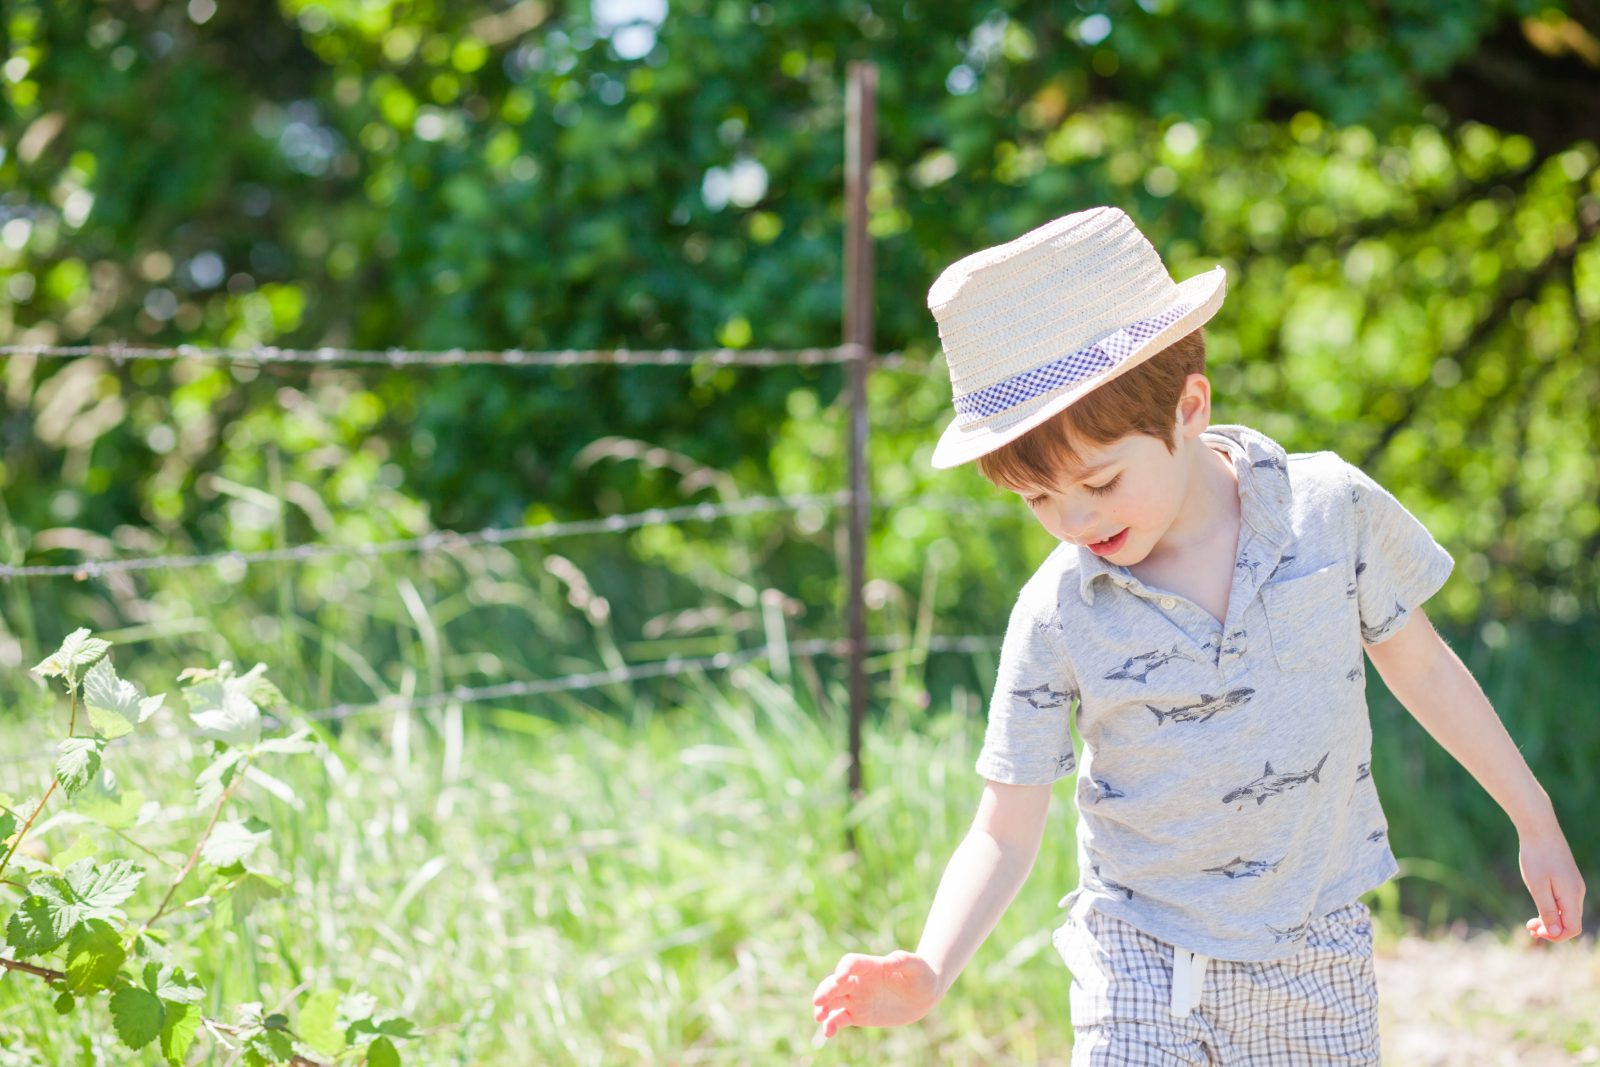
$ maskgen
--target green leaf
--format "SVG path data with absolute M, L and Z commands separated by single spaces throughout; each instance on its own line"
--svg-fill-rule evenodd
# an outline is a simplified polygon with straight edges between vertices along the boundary
M 266 1063 L 277 1063 L 289 1061 L 294 1055 L 293 1043 L 291 1038 L 281 1030 L 270 1029 L 253 1032 L 246 1040 L 246 1047 L 261 1057 Z
M 83 670 L 103 657 L 110 648 L 110 642 L 89 637 L 91 631 L 87 628 L 80 628 L 67 636 L 57 651 L 33 668 L 33 672 L 44 677 L 65 677 L 70 688 L 75 687 Z
M 317 1052 L 329 1057 L 336 1056 L 348 1046 L 343 1028 L 337 1024 L 337 1014 L 342 994 L 337 990 L 321 990 L 310 996 L 300 1010 L 298 1031 L 301 1038 Z
M 261 819 L 253 816 L 243 822 L 234 820 L 220 822 L 216 824 L 201 850 L 201 860 L 214 867 L 225 867 L 233 863 L 242 861 L 268 840 L 271 828 Z
M 264 674 L 267 669 L 265 663 L 259 663 L 239 679 L 244 691 L 255 704 L 270 708 L 287 705 L 288 701 L 274 683 L 265 679 Z
M 49 951 L 62 942 L 71 928 L 73 921 L 64 921 L 63 909 L 59 901 L 53 898 L 36 894 L 25 898 L 11 917 L 6 927 L 7 941 L 19 958 Z
M 283 896 L 284 883 L 269 876 L 256 872 L 247 872 L 219 899 L 216 914 L 219 921 L 225 926 L 231 926 L 243 922 L 261 902 Z
M 69 992 L 63 991 L 56 999 L 53 1003 L 53 1007 L 57 1014 L 64 1016 L 69 1014 L 73 1011 L 76 1002 L 74 996 Z
M 392 1042 L 386 1037 L 379 1037 L 373 1041 L 368 1051 L 366 1062 L 370 1067 L 400 1067 L 401 1060 L 398 1052 Z
M 58 869 L 63 869 L 84 858 L 91 858 L 101 852 L 103 846 L 87 833 L 77 835 L 69 846 L 52 857 L 53 862 Z
M 0 846 L 6 846 L 20 824 L 14 815 L 10 811 L 0 812 Z
M 164 694 L 145 698 L 134 683 L 121 679 L 117 676 L 109 658 L 104 658 L 84 678 L 83 695 L 91 723 L 95 729 L 109 739 L 120 737 L 132 731 L 136 725 L 145 721 L 164 706 Z
M 196 781 L 196 802 L 198 807 L 207 808 L 213 806 L 238 772 L 238 764 L 247 756 L 242 750 L 230 748 L 226 750 L 201 772 Z
M 172 1003 L 195 1004 L 204 998 L 204 988 L 198 978 L 186 974 L 182 969 L 173 965 L 151 961 L 146 964 L 142 976 L 145 988 L 165 1002 Z
M 104 920 L 94 919 L 80 924 L 74 928 L 68 941 L 67 958 L 67 987 L 72 992 L 86 995 L 108 986 L 124 962 L 125 954 L 116 930 Z
M 160 1031 L 160 1047 L 163 1056 L 171 1067 L 183 1067 L 199 1026 L 201 1012 L 197 1004 L 163 1000 L 165 1018 Z
M 104 826 L 121 829 L 134 825 L 145 802 L 143 794 L 134 790 L 123 793 L 117 789 L 115 777 L 108 768 L 102 767 L 101 773 L 93 779 L 77 800 L 75 808 L 76 813 Z
M 191 710 L 191 717 L 204 735 L 228 744 L 253 745 L 260 739 L 261 715 L 256 698 L 271 702 L 281 701 L 281 694 L 261 677 L 266 668 L 259 663 L 243 677 L 233 677 L 231 664 L 225 662 L 214 672 L 187 670 L 179 676 L 200 679 L 184 693 Z
M 119 1037 L 128 1048 L 138 1050 L 158 1037 L 164 1021 L 164 1008 L 160 999 L 146 990 L 138 987 L 125 987 L 112 994 L 110 1004 L 115 1029 Z
M 291 736 L 264 740 L 254 747 L 257 754 L 277 753 L 282 754 L 295 754 L 311 752 L 316 748 L 315 742 L 311 740 L 310 730 L 302 730 Z
M 86 918 L 120 918 L 123 914 L 115 906 L 126 900 L 136 889 L 144 874 L 143 869 L 127 860 L 115 860 L 101 867 L 88 860 L 81 860 L 66 868 L 65 881 L 75 895 Z
M 415 1024 L 412 1020 L 399 1016 L 395 1016 L 386 1019 L 378 1025 L 377 1032 L 384 1035 L 404 1039 L 412 1039 L 417 1037 Z
M 92 737 L 69 737 L 62 740 L 58 747 L 59 754 L 56 769 L 56 777 L 63 787 L 69 799 L 76 796 L 100 770 L 101 754 L 106 741 Z

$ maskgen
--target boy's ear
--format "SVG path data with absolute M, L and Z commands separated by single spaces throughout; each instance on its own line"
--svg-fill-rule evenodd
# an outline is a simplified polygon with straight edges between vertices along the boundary
M 1194 436 L 1209 426 L 1210 410 L 1210 381 L 1202 374 L 1196 373 L 1188 376 L 1177 405 L 1177 419 L 1180 433 Z

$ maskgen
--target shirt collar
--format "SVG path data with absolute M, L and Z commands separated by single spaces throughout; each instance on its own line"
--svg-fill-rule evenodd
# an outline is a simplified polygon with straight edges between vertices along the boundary
M 1287 543 L 1291 530 L 1289 519 L 1291 496 L 1287 467 L 1287 453 L 1278 443 L 1259 431 L 1243 425 L 1219 424 L 1210 427 L 1199 435 L 1203 442 L 1223 448 L 1232 459 L 1238 479 L 1242 521 L 1241 550 L 1247 537 L 1255 537 L 1257 558 L 1274 553 Z M 1085 547 L 1063 545 L 1077 554 L 1081 597 L 1090 606 L 1094 601 L 1093 582 L 1103 574 L 1124 587 L 1138 582 L 1126 566 L 1111 563 Z

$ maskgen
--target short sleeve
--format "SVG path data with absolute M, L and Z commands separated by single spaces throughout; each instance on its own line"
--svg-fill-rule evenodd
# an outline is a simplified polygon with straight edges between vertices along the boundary
M 1449 553 L 1435 541 L 1429 532 L 1398 500 L 1358 467 L 1348 465 L 1350 495 L 1356 519 L 1355 589 L 1363 641 L 1378 645 L 1404 627 L 1411 611 L 1437 592 L 1451 573 L 1454 562 Z
M 1048 784 L 1077 770 L 1068 719 L 1080 694 L 1070 667 L 1049 627 L 1020 597 L 1010 616 L 1002 647 L 995 688 L 991 698 L 984 742 L 975 770 L 986 779 L 1017 785 Z

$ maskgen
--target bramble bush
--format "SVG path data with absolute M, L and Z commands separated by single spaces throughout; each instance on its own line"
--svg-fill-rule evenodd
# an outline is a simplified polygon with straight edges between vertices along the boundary
M 252 1001 L 237 1005 L 231 1024 L 201 1014 L 206 992 L 202 975 L 186 964 L 179 939 L 157 921 L 196 908 L 223 924 L 240 922 L 261 901 L 284 895 L 285 884 L 249 862 L 271 836 L 271 827 L 260 818 L 224 819 L 224 812 L 254 762 L 265 757 L 310 754 L 318 748 L 308 727 L 282 737 L 263 737 L 263 711 L 288 705 L 261 663 L 241 675 L 226 660 L 214 669 L 190 668 L 179 673 L 191 720 L 212 746 L 212 758 L 194 780 L 193 804 L 210 815 L 198 841 L 147 919 L 137 923 L 121 909 L 145 880 L 145 868 L 123 857 L 102 854 L 88 836 L 54 857 L 21 848 L 49 800 L 60 790 L 77 815 L 111 829 L 133 845 L 125 830 L 149 821 L 160 805 L 120 789 L 105 759 L 109 742 L 130 734 L 167 707 L 165 694 L 147 696 L 113 668 L 109 642 L 79 628 L 32 671 L 41 679 L 61 678 L 70 707 L 67 736 L 60 741 L 53 777 L 41 796 L 17 799 L 0 792 L 0 885 L 22 894 L 19 904 L 0 906 L 8 956 L 0 956 L 0 980 L 37 977 L 49 987 L 61 1017 L 105 994 L 115 1034 L 132 1051 L 157 1043 L 162 1058 L 175 1067 L 186 1063 L 200 1030 L 249 1067 L 343 1063 L 399 1067 L 398 1043 L 418 1036 L 410 1019 L 378 1012 L 376 998 L 362 991 L 318 990 L 300 1004 L 296 1028 L 285 1014 Z M 39 1064 L 37 1035 L 0 1027 L 0 1064 Z M 188 899 L 178 894 L 194 874 L 201 891 Z

